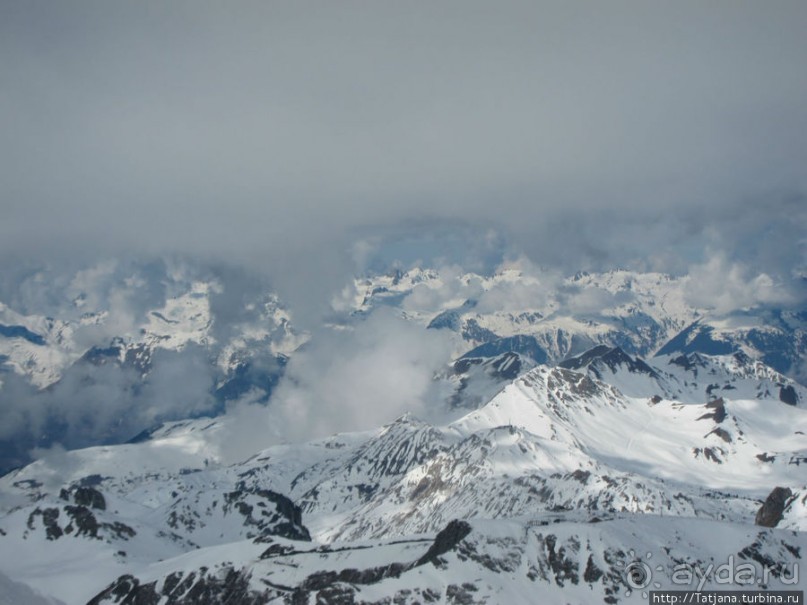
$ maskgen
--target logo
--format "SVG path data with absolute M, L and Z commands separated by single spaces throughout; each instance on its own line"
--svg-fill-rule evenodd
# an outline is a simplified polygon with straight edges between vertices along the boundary
M 651 586 L 656 589 L 660 589 L 663 586 L 658 582 L 653 582 L 653 572 L 663 573 L 664 569 L 662 565 L 657 565 L 652 569 L 652 553 L 647 552 L 643 558 L 637 558 L 636 552 L 631 549 L 627 554 L 630 560 L 620 560 L 616 562 L 616 566 L 622 569 L 622 576 L 627 587 L 624 595 L 628 597 L 635 591 L 642 591 L 643 598 L 648 598 L 648 594 L 647 589 Z
M 661 579 L 669 586 L 684 587 L 701 591 L 707 583 L 722 586 L 730 585 L 747 587 L 754 586 L 767 587 L 772 578 L 784 585 L 797 585 L 799 581 L 799 564 L 794 562 L 789 568 L 784 564 L 780 564 L 773 568 L 766 566 L 759 567 L 747 560 L 737 559 L 731 554 L 725 563 L 679 562 L 669 569 L 659 564 L 653 565 L 653 554 L 648 552 L 640 558 L 634 550 L 629 550 L 625 559 L 619 560 L 615 563 L 626 586 L 625 597 L 640 591 L 644 599 L 649 597 L 648 591 L 662 589 Z

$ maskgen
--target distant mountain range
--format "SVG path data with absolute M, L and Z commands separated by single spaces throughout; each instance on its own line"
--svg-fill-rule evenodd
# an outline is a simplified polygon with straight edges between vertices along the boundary
M 360 313 L 381 305 L 401 306 L 405 316 L 432 329 L 446 329 L 460 334 L 471 349 L 462 353 L 467 357 L 491 357 L 510 350 L 541 363 L 557 363 L 599 345 L 619 347 L 628 354 L 646 357 L 679 353 L 702 353 L 722 355 L 740 352 L 764 362 L 781 373 L 797 378 L 802 376 L 807 344 L 807 310 L 758 308 L 717 315 L 691 305 L 686 294 L 688 278 L 655 273 L 616 271 L 598 274 L 582 273 L 564 279 L 536 277 L 520 269 L 504 270 L 491 276 L 468 274 L 441 276 L 437 270 L 415 270 L 355 280 L 355 307 Z
M 468 358 L 488 358 L 512 351 L 537 363 L 557 363 L 600 345 L 621 348 L 626 354 L 644 357 L 681 353 L 732 354 L 740 351 L 795 379 L 799 377 L 807 350 L 807 311 L 761 308 L 714 316 L 687 303 L 686 279 L 661 274 L 616 271 L 600 274 L 581 273 L 565 279 L 536 277 L 519 269 L 506 269 L 488 277 L 471 273 L 444 276 L 434 269 L 415 269 L 355 279 L 349 300 L 334 317 L 347 324 L 381 306 L 397 308 L 403 317 L 430 329 L 455 331 L 464 340 L 456 355 Z M 99 307 L 78 313 L 86 304 L 83 298 L 65 302 L 61 318 L 21 313 L 0 302 L 0 367 L 24 377 L 39 389 L 52 386 L 76 363 L 121 364 L 147 374 L 155 351 L 180 351 L 188 345 L 203 346 L 219 372 L 216 388 L 227 396 L 246 390 L 228 381 L 247 380 L 252 358 L 269 355 L 284 360 L 309 338 L 293 328 L 291 314 L 271 290 L 255 292 L 240 301 L 240 317 L 218 317 L 213 301 L 224 287 L 213 278 L 205 280 L 176 277 L 171 292 L 158 307 L 140 309 L 129 326 L 116 334 L 114 299 Z
M 436 377 L 449 386 L 445 422 L 427 422 L 408 413 L 377 429 L 263 447 L 236 462 L 223 455 L 244 427 L 214 404 L 259 389 L 268 419 L 273 418 L 271 391 L 282 378 L 285 361 L 269 366 L 262 359 L 291 359 L 308 337 L 292 328 L 290 315 L 270 292 L 243 304 L 259 310 L 249 320 L 222 330 L 214 311 L 215 282 L 197 282 L 142 316 L 142 322 L 102 343 L 87 343 L 82 326 L 105 323 L 103 310 L 75 319 L 51 319 L 0 308 L 0 345 L 6 371 L 0 397 L 19 379 L 44 392 L 57 391 L 80 367 L 127 369 L 126 379 L 146 390 L 170 355 L 200 350 L 217 379 L 210 386 L 213 415 L 162 419 L 125 439 L 64 452 L 53 452 L 0 478 L 0 584 L 23 603 L 534 603 L 646 602 L 649 589 L 740 589 L 738 582 L 725 583 L 713 570 L 727 562 L 744 566 L 757 588 L 804 589 L 797 569 L 807 548 L 807 389 L 798 380 L 805 356 L 804 314 L 793 310 L 754 309 L 718 317 L 686 304 L 685 278 L 622 272 L 554 279 L 509 270 L 490 276 L 417 269 L 357 279 L 329 319 L 334 329 L 350 329 L 380 308 L 388 308 L 424 330 L 444 330 L 453 338 L 455 352 Z

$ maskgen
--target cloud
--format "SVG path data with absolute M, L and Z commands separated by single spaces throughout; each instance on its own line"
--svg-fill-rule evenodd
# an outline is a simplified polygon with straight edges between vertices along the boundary
M 389 309 L 381 308 L 350 330 L 324 331 L 290 359 L 285 375 L 266 406 L 254 403 L 255 393 L 229 407 L 220 447 L 226 460 L 234 460 L 278 442 L 296 442 L 325 436 L 339 432 L 368 430 L 389 422 L 407 412 L 424 419 L 435 418 L 444 413 L 448 386 L 434 377 L 444 370 L 451 354 L 451 338 L 443 331 L 428 330 L 399 318 Z
M 396 316 L 392 310 L 379 309 L 352 331 L 324 334 L 308 349 L 301 351 L 290 360 L 285 377 L 270 401 L 287 424 L 287 435 L 292 438 L 324 435 L 339 431 L 368 429 L 390 421 L 407 411 L 417 415 L 430 414 L 429 405 L 439 405 L 442 395 L 434 378 L 450 359 L 451 341 L 447 335 L 439 331 L 427 331 Z
M 132 367 L 108 363 L 101 365 L 78 363 L 67 369 L 59 382 L 43 390 L 38 390 L 21 377 L 9 372 L 3 374 L 3 383 L 0 392 L 0 458 L 6 466 L 27 461 L 28 451 L 38 447 L 49 447 L 56 443 L 71 449 L 106 443 L 118 443 L 134 437 L 138 433 L 164 421 L 191 417 L 214 412 L 216 403 L 211 394 L 215 371 L 202 347 L 187 345 L 181 352 L 158 350 L 154 352 L 153 369 L 145 380 L 141 380 L 140 372 Z
M 286 335 L 284 329 L 265 337 L 275 326 L 273 314 L 278 303 L 263 275 L 223 263 L 194 263 L 178 257 L 166 257 L 157 261 L 109 259 L 81 266 L 75 259 L 45 267 L 31 263 L 27 270 L 0 270 L 0 301 L 10 304 L 11 311 L 33 316 L 34 327 L 49 338 L 48 350 L 36 351 L 38 362 L 62 373 L 59 380 L 42 391 L 6 366 L 0 377 L 0 467 L 6 469 L 29 461 L 29 451 L 36 447 L 48 447 L 56 443 L 71 448 L 125 441 L 160 422 L 221 412 L 221 398 L 232 398 L 246 383 L 262 387 L 258 397 L 264 401 L 282 370 L 273 352 L 271 339 L 280 340 Z M 143 343 L 142 329 L 148 325 L 152 311 L 161 311 L 170 297 L 187 296 L 198 279 L 212 284 L 208 298 L 210 310 L 209 343 L 200 346 L 189 340 L 177 349 L 160 349 L 159 335 L 151 338 L 150 367 L 145 379 L 129 358 L 123 364 L 96 354 L 97 363 L 79 359 L 90 349 L 105 350 L 120 339 L 129 344 Z M 246 363 L 221 394 L 215 391 L 225 374 L 215 358 L 223 351 Z M 246 357 L 241 350 L 220 348 L 234 342 L 250 348 Z M 58 366 L 64 359 L 73 363 L 64 368 Z M 197 309 L 204 313 L 204 300 Z
M 514 309 L 540 303 L 551 275 L 623 267 L 693 274 L 691 298 L 717 310 L 756 304 L 804 303 L 806 290 L 791 283 L 807 273 L 807 188 L 803 165 L 807 154 L 806 3 L 781 1 L 775 10 L 757 2 L 591 3 L 386 3 L 147 2 L 113 3 L 82 0 L 71 6 L 35 1 L 0 5 L 0 181 L 4 186 L 0 242 L 0 300 L 19 312 L 74 319 L 86 311 L 112 310 L 103 325 L 81 327 L 78 341 L 89 346 L 131 329 L 171 294 L 172 282 L 214 276 L 222 287 L 211 299 L 215 338 L 223 340 L 240 321 L 257 317 L 243 302 L 268 284 L 289 304 L 296 326 L 316 330 L 324 312 L 353 274 L 389 265 L 420 262 L 486 272 L 520 253 L 543 270 L 535 282 L 509 285 L 488 294 L 450 279 L 441 289 L 418 288 L 404 303 L 412 310 L 477 296 L 483 309 Z M 292 437 L 385 416 L 431 396 L 424 379 L 440 345 L 421 341 L 388 318 L 370 319 L 354 332 L 328 336 L 295 358 L 278 399 L 283 429 Z M 69 444 L 80 444 L 109 421 L 112 435 L 161 415 L 206 409 L 199 390 L 184 391 L 183 377 L 209 385 L 205 364 L 189 353 L 155 378 L 148 402 L 117 369 L 84 369 L 47 394 L 29 393 L 5 375 L 0 412 L 8 426 L 45 426 L 47 417 L 66 425 Z M 604 293 L 568 291 L 564 303 L 579 311 L 610 303 Z M 295 420 L 293 403 L 322 417 L 308 429 Z M 394 351 L 395 341 L 426 356 L 421 360 Z M 388 389 L 403 396 L 374 401 Z M 142 403 L 130 416 L 123 404 Z M 319 412 L 333 405 L 342 416 Z
M 629 303 L 635 300 L 635 294 L 629 291 L 621 291 L 614 293 L 593 285 L 582 288 L 575 285 L 567 285 L 562 287 L 559 299 L 559 306 L 563 314 L 578 316 L 583 316 L 591 314 L 599 315 L 605 310 Z
M 560 276 L 555 272 L 543 269 L 522 255 L 516 259 L 503 261 L 497 268 L 497 272 L 511 274 L 513 278 L 500 281 L 480 294 L 476 308 L 481 313 L 511 312 L 515 313 L 527 310 L 537 309 L 544 310 L 560 280 Z
M 689 303 L 696 307 L 711 310 L 718 314 L 763 305 L 789 306 L 799 301 L 797 296 L 800 292 L 794 293 L 789 284 L 778 282 L 767 273 L 757 273 L 740 263 L 730 261 L 723 255 L 717 254 L 704 263 L 693 267 L 685 286 L 685 295 Z
M 83 264 L 78 259 L 62 258 L 47 264 L 30 260 L 18 264 L 0 264 L 0 300 L 19 313 L 57 318 L 78 323 L 84 315 L 103 314 L 103 321 L 92 324 L 85 323 L 79 328 L 75 338 L 88 346 L 95 344 L 108 344 L 109 338 L 129 333 L 141 324 L 149 310 L 162 307 L 169 292 L 167 287 L 182 288 L 188 284 L 188 277 L 179 281 L 169 278 L 168 273 L 171 263 L 169 259 L 139 259 L 107 258 Z
M 403 300 L 401 306 L 404 311 L 433 313 L 448 308 L 458 307 L 470 300 L 476 300 L 483 292 L 481 280 L 475 276 L 468 276 L 466 272 L 462 267 L 455 265 L 438 265 L 434 267 L 440 277 L 436 280 L 416 284 Z
M 805 4 L 785 1 L 774 11 L 756 2 L 581 5 L 512 2 L 494 9 L 486 3 L 290 5 L 244 2 L 237 7 L 208 2 L 103 4 L 84 0 L 77 9 L 32 2 L 9 4 L 0 9 L 0 77 L 6 84 L 0 104 L 0 174 L 5 190 L 0 245 L 4 258 L 80 256 L 94 260 L 112 255 L 180 253 L 259 268 L 271 276 L 300 314 L 317 315 L 314 309 L 369 253 L 352 247 L 357 239 L 432 231 L 438 243 L 446 224 L 463 224 L 504 235 L 539 264 L 579 268 L 639 262 L 681 269 L 713 239 L 733 247 L 732 233 L 751 206 L 766 206 L 773 213 L 804 212 L 803 158 L 807 156 L 807 81 L 803 76 Z M 772 262 L 793 264 L 788 249 L 765 257 Z

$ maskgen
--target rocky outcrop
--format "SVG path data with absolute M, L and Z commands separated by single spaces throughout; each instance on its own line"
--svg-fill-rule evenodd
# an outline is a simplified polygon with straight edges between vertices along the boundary
M 104 590 L 89 601 L 88 605 L 99 605 L 103 603 L 155 605 L 162 602 L 171 605 L 211 605 L 221 603 L 230 603 L 234 605 L 250 605 L 268 602 L 274 596 L 281 595 L 285 602 L 298 603 L 310 603 L 312 595 L 317 603 L 340 604 L 353 604 L 357 586 L 376 584 L 388 578 L 396 578 L 404 573 L 421 565 L 438 562 L 438 557 L 454 549 L 471 531 L 471 526 L 465 521 L 454 520 L 438 533 L 426 554 L 414 562 L 393 562 L 385 565 L 363 569 L 348 568 L 315 572 L 306 577 L 296 586 L 282 586 L 267 580 L 263 583 L 269 587 L 264 592 L 250 587 L 250 568 L 236 569 L 228 565 L 212 571 L 204 567 L 190 573 L 174 572 L 161 581 L 144 582 L 131 575 L 123 575 Z M 281 549 L 277 556 L 290 553 Z M 466 587 L 462 593 L 472 591 Z
M 756 514 L 755 523 L 760 526 L 767 527 L 775 527 L 781 521 L 783 514 L 793 494 L 789 488 L 777 487 L 774 488 Z
M 157 581 L 143 584 L 136 577 L 129 575 L 121 576 L 116 582 L 89 601 L 87 605 L 98 605 L 102 603 L 149 605 L 156 605 L 162 602 L 171 605 L 189 604 L 198 605 L 217 605 L 223 603 L 231 603 L 235 605 L 259 605 L 268 601 L 268 591 L 260 592 L 249 589 L 249 574 L 243 570 L 225 569 L 222 573 L 208 574 L 204 567 L 197 573 L 191 572 L 186 575 L 181 572 L 174 573 L 165 578 L 162 589 L 157 591 Z
M 459 520 L 452 520 L 443 530 L 439 532 L 435 538 L 434 542 L 425 555 L 416 562 L 416 566 L 425 564 L 430 562 L 435 563 L 437 558 L 455 548 L 471 531 L 471 527 L 467 522 Z

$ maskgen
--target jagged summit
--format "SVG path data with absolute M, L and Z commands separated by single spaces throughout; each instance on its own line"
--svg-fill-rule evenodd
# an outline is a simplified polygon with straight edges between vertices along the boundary
M 598 377 L 602 379 L 602 372 L 607 369 L 612 374 L 622 370 L 636 374 L 645 374 L 653 378 L 657 378 L 656 372 L 645 362 L 638 358 L 630 356 L 619 347 L 609 347 L 605 345 L 600 345 L 578 356 L 564 360 L 558 366 L 573 370 L 588 369 Z
M 726 397 L 781 401 L 790 405 L 803 405 L 807 400 L 807 390 L 801 385 L 741 351 L 726 355 L 710 355 L 698 352 L 681 354 L 659 355 L 646 361 L 636 356 L 630 356 L 617 347 L 598 346 L 581 355 L 561 362 L 559 366 L 582 372 L 616 386 L 630 396 L 660 397 L 683 401 L 707 401 L 722 396 Z

